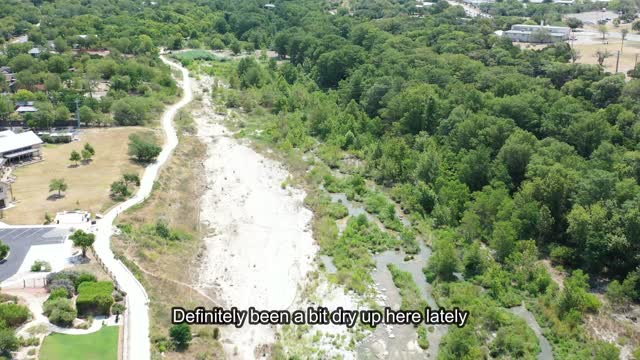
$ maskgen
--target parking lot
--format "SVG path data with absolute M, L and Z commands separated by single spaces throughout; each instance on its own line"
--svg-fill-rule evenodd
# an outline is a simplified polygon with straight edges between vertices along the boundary
M 0 228 L 0 239 L 11 248 L 9 255 L 0 265 L 0 281 L 4 281 L 18 272 L 31 246 L 40 245 L 62 244 L 69 233 L 69 229 L 48 227 L 22 227 L 18 228 Z

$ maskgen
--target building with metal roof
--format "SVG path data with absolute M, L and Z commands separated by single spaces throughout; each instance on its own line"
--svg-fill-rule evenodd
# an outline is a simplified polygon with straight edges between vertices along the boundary
M 42 159 L 41 150 L 43 141 L 34 133 L 30 131 L 17 134 L 11 131 L 0 132 L 0 158 L 5 159 L 5 162 L 9 164 L 14 164 L 27 161 L 31 161 L 37 159 Z

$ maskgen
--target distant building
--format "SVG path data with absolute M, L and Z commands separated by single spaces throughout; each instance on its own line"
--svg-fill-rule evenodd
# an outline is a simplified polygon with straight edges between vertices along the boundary
M 265 4 L 264 7 L 268 9 L 274 9 L 277 7 L 273 4 L 269 3 L 267 4 Z
M 19 106 L 15 111 L 20 114 L 30 113 L 34 113 L 38 111 L 38 109 L 34 106 Z
M 508 37 L 513 41 L 518 42 L 541 43 L 550 43 L 568 40 L 570 36 L 571 29 L 568 27 L 546 26 L 542 25 L 532 25 L 518 24 L 512 26 L 511 30 L 506 31 L 502 34 Z
M 13 201 L 12 194 L 11 185 L 7 182 L 1 181 L 0 179 L 0 209 L 2 209 L 8 207 L 11 202 Z
M 469 4 L 474 5 L 478 6 L 477 5 L 489 3 L 495 3 L 495 0 L 463 0 L 463 2 Z
M 35 47 L 31 49 L 30 49 L 28 53 L 33 56 L 37 57 L 41 54 L 41 50 L 39 48 Z
M 30 131 L 17 134 L 12 131 L 2 131 L 0 134 L 0 159 L 4 159 L 7 164 L 16 163 L 42 158 L 41 149 L 43 141 L 34 133 Z
M 13 89 L 17 80 L 15 73 L 13 73 L 10 67 L 6 66 L 2 66 L 1 68 L 0 66 L 0 75 L 1 73 L 3 77 L 4 75 L 5 80 L 9 85 L 11 89 Z

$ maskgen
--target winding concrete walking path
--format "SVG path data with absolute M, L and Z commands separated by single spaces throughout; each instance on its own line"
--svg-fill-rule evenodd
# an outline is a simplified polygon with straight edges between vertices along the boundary
M 123 263 L 115 258 L 110 246 L 110 241 L 113 231 L 113 222 L 120 213 L 142 202 L 149 196 L 160 169 L 167 161 L 178 143 L 177 135 L 172 122 L 177 112 L 192 100 L 192 89 L 188 71 L 181 66 L 172 62 L 161 56 L 163 62 L 176 69 L 180 70 L 182 77 L 183 96 L 181 100 L 167 109 L 163 115 L 161 121 L 165 136 L 165 141 L 162 151 L 155 162 L 146 168 L 138 191 L 133 197 L 111 209 L 97 224 L 94 248 L 96 254 L 113 276 L 119 288 L 126 292 L 127 309 L 125 314 L 126 324 L 123 345 L 123 360 L 143 360 L 150 359 L 149 316 L 149 297 L 141 284 Z

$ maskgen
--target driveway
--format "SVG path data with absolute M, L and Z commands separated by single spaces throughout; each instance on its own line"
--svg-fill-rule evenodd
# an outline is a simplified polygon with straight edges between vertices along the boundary
M 0 282 L 5 280 L 17 273 L 25 258 L 31 246 L 37 245 L 62 244 L 70 232 L 68 229 L 51 227 L 12 227 L 8 228 L 0 228 L 0 239 L 11 248 L 8 258 L 0 264 Z

